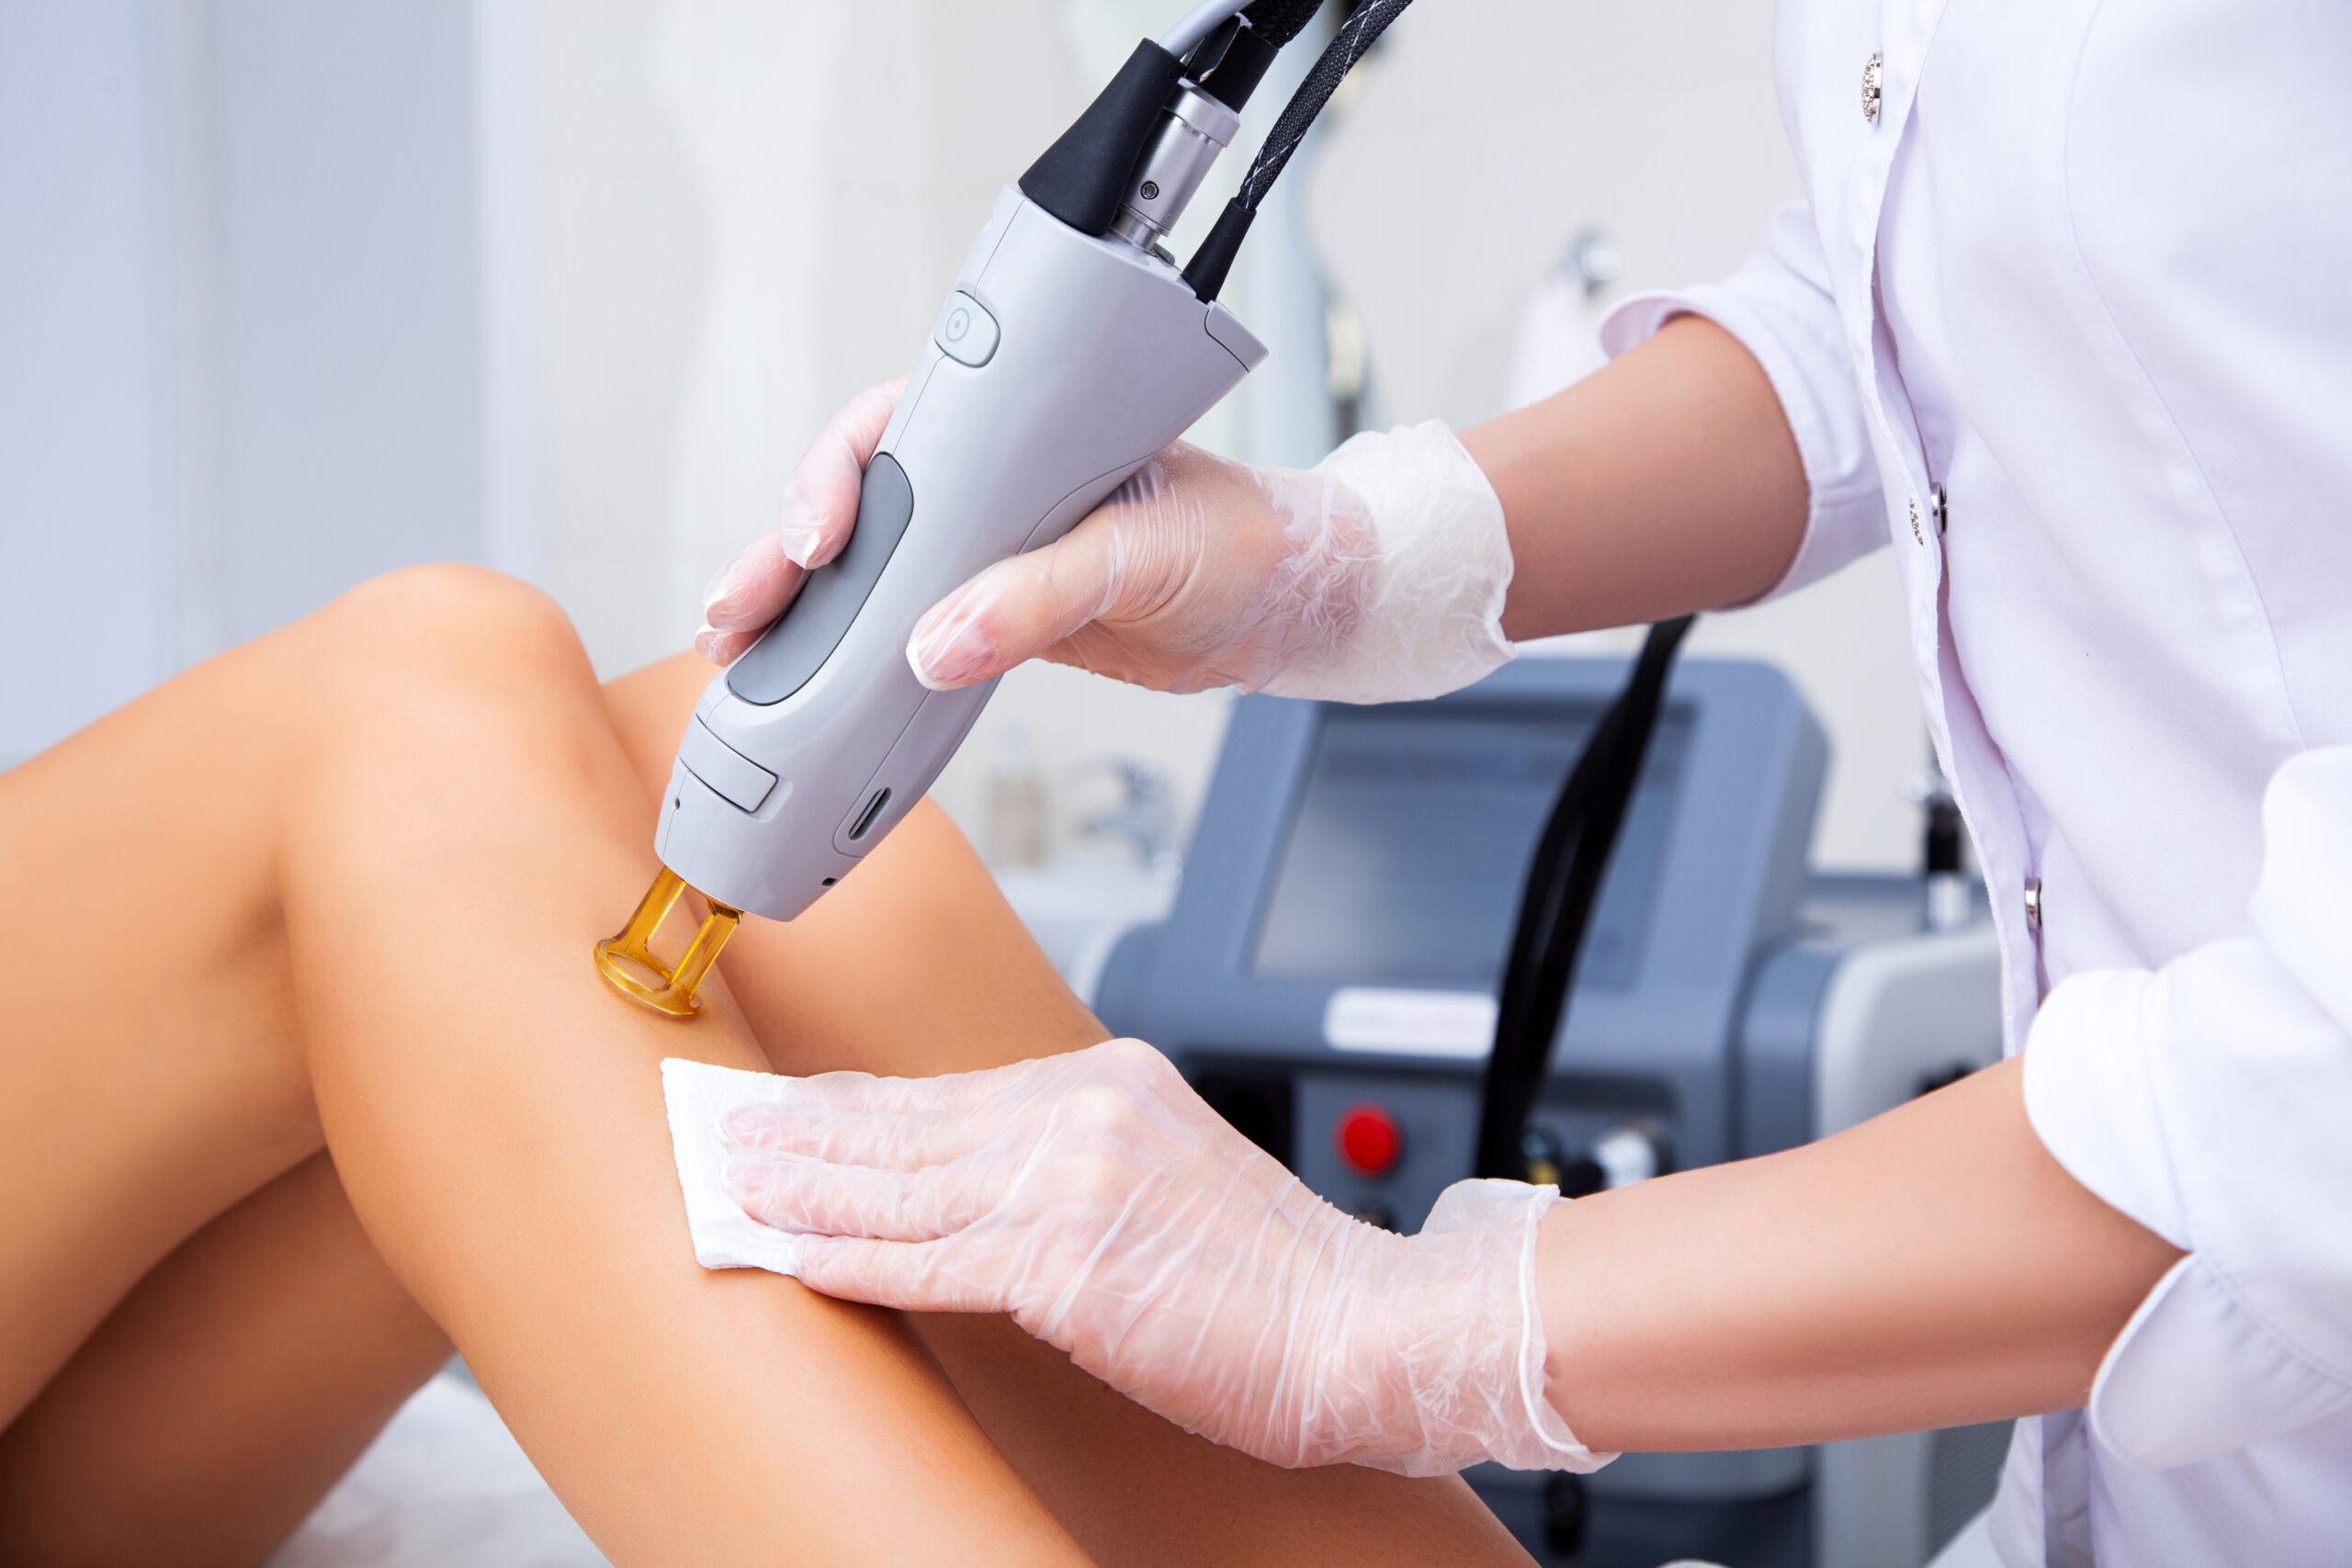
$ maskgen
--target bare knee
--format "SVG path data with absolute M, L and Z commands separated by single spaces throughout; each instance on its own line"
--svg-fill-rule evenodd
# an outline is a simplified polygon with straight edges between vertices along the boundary
M 315 619 L 342 659 L 387 663 L 408 671 L 461 669 L 480 675 L 519 667 L 570 678 L 587 678 L 588 666 L 575 632 L 560 608 L 543 592 L 516 579 L 486 569 L 456 563 L 437 563 L 403 569 L 371 579 L 335 600 Z
M 473 567 L 436 564 L 385 574 L 348 592 L 298 630 L 311 639 L 303 678 L 311 700 L 306 721 L 322 744 L 311 755 L 340 774 L 449 778 L 461 772 L 498 772 L 515 788 L 554 778 L 600 774 L 620 756 L 593 670 L 567 617 L 542 592 L 511 578 Z

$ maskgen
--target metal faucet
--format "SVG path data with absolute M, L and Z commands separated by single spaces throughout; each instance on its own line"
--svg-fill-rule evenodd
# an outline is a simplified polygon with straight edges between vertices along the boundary
M 1108 759 L 1094 766 L 1116 775 L 1125 790 L 1125 799 L 1119 806 L 1086 818 L 1080 826 L 1082 836 L 1121 839 L 1132 844 L 1144 866 L 1156 875 L 1171 878 L 1181 866 L 1181 856 L 1174 844 L 1173 806 L 1165 776 L 1151 765 L 1131 759 Z

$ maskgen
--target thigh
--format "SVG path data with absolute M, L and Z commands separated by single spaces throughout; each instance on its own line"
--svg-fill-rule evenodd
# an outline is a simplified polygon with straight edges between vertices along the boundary
M 164 1568 L 230 1568 L 260 1561 L 306 1516 L 410 1393 L 448 1357 L 448 1342 L 392 1276 L 361 1229 L 327 1156 L 307 1159 L 198 1231 L 141 1280 L 0 1438 L 0 1562 L 53 1567 L 140 1562 Z
M 278 882 L 311 1091 L 351 1203 L 392 1271 L 463 1351 L 506 1424 L 579 1523 L 616 1563 L 696 1561 L 1078 1562 L 1080 1553 L 976 1426 L 902 1319 L 819 1296 L 775 1276 L 697 1268 L 685 1230 L 659 1081 L 665 1055 L 752 1066 L 763 1059 L 722 983 L 691 1021 L 662 1018 L 628 1004 L 596 978 L 590 949 L 621 921 L 652 874 L 653 804 L 616 740 L 605 699 L 562 616 L 537 599 L 534 620 L 488 637 L 467 611 L 355 673 L 317 722 L 282 828 Z
M 0 1041 L 0 1424 L 10 1420 L 140 1278 L 199 1226 L 319 1149 L 321 1139 L 300 1060 L 283 932 L 269 886 L 273 828 L 304 705 L 314 695 L 299 629 L 259 640 L 188 671 L 0 777 L 0 945 L 15 972 Z

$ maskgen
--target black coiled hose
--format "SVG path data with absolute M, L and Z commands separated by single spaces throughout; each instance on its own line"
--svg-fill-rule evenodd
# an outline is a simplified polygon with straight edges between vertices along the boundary
M 1183 277 L 1202 300 L 1214 299 L 1219 293 L 1260 205 L 1344 77 L 1412 0 L 1364 0 L 1347 18 L 1288 102 L 1231 200 L 1184 269 Z M 1301 12 L 1291 32 L 1302 29 L 1317 7 L 1301 0 L 1261 0 L 1287 26 L 1294 12 Z M 1249 13 L 1252 28 L 1265 30 L 1252 6 Z

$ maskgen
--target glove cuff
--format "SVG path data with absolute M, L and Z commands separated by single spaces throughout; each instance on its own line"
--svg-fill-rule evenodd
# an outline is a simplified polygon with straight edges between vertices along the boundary
M 1378 545 L 1370 599 L 1342 638 L 1306 667 L 1283 671 L 1261 688 L 1273 695 L 1376 704 L 1431 697 L 1468 685 L 1515 656 L 1499 626 L 1513 564 L 1500 502 L 1484 473 L 1445 423 L 1433 421 L 1352 437 L 1310 471 L 1341 486 L 1364 503 Z
M 1578 1440 L 1548 1398 L 1547 1375 L 1548 1346 L 1537 1288 L 1535 1265 L 1539 1222 L 1562 1200 L 1555 1186 L 1533 1187 L 1521 1205 L 1517 1266 L 1520 1331 L 1516 1370 L 1521 1405 L 1528 1425 L 1521 1430 L 1506 1430 L 1489 1449 L 1487 1457 L 1510 1468 L 1566 1470 L 1588 1474 L 1619 1456 L 1613 1453 L 1596 1454 Z
M 1421 1232 L 1409 1242 L 1408 1287 L 1397 1292 L 1389 1355 L 1407 1375 L 1419 1441 L 1410 1451 L 1359 1457 L 1357 1463 L 1417 1477 L 1447 1473 L 1487 1460 L 1518 1469 L 1592 1472 L 1617 1456 L 1594 1453 L 1578 1441 L 1545 1395 L 1546 1343 L 1535 1287 L 1535 1242 L 1539 1222 L 1559 1200 L 1556 1188 L 1484 1179 L 1455 1183 L 1442 1194 Z

